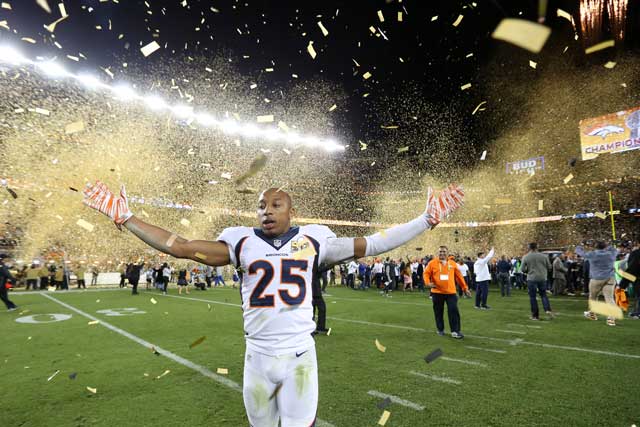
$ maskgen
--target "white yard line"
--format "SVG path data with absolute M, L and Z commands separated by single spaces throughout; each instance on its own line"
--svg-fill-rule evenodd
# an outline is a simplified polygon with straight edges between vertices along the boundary
M 432 380 L 451 384 L 458 385 L 462 384 L 462 381 L 457 380 L 449 378 L 444 376 L 440 376 L 429 374 L 419 373 L 421 372 L 410 371 L 409 373 L 413 375 L 425 378 Z
M 508 323 L 507 326 L 514 327 L 512 326 L 527 328 L 538 329 L 542 329 L 542 326 L 530 325 L 525 325 L 512 323 Z
M 387 394 L 375 390 L 371 390 L 366 394 L 376 397 L 384 399 L 389 398 L 392 402 L 403 406 L 408 407 L 417 411 L 421 411 L 425 409 L 425 407 L 407 400 L 405 400 L 396 396 Z
M 495 329 L 495 331 L 506 333 L 518 334 L 522 335 L 526 335 L 526 332 L 522 331 L 505 330 L 501 329 Z
M 166 350 L 141 338 L 115 326 L 103 320 L 97 318 L 68 304 L 63 302 L 52 296 L 46 293 L 41 293 L 41 295 L 74 312 L 94 321 L 99 321 L 98 324 L 131 340 L 149 349 L 153 346 L 157 352 L 166 357 L 213 380 L 238 392 L 242 392 L 242 386 L 229 378 L 219 375 L 202 366 L 188 360 L 176 354 Z M 335 427 L 331 423 L 318 419 L 316 425 L 320 427 Z
M 460 359 L 452 358 L 444 356 L 441 356 L 440 359 L 443 360 L 465 364 L 475 366 L 482 367 L 486 368 L 488 365 L 484 363 L 475 361 Z
M 162 295 L 162 297 L 166 297 L 183 299 L 202 302 L 217 304 L 231 306 L 237 307 L 241 307 L 241 304 L 238 304 L 223 302 L 213 300 L 209 300 L 198 298 L 181 296 L 177 295 Z
M 471 346 L 465 346 L 466 348 L 471 349 L 483 351 L 496 353 L 503 354 L 508 353 L 504 350 L 492 349 L 479 347 Z

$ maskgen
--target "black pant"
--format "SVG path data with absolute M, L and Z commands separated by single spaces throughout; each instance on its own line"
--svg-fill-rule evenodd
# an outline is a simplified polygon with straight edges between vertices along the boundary
M 40 277 L 40 289 L 47 289 L 49 284 L 49 277 L 47 276 L 43 276 L 45 277 Z
M 37 290 L 37 279 L 27 279 L 26 282 L 26 290 L 29 290 L 30 286 L 31 288 L 32 286 L 33 290 Z
M 119 286 L 120 288 L 125 287 L 125 279 L 126 277 L 123 273 L 122 275 L 121 273 Z
M 16 308 L 15 304 L 9 300 L 8 295 L 7 288 L 6 290 L 5 284 L 1 284 L 3 285 L 0 285 L 0 300 L 2 300 L 5 304 L 7 308 L 7 309 L 11 309 Z
M 325 292 L 326 288 L 328 284 L 326 273 L 327 272 L 323 272 L 320 277 L 322 289 L 322 292 Z
M 86 289 L 85 280 L 83 279 L 78 279 L 77 281 L 78 289 L 82 288 Z
M 132 294 L 138 294 L 137 288 L 138 286 L 138 280 L 135 280 L 129 279 L 129 282 L 132 286 Z
M 355 285 L 355 274 L 351 273 L 347 275 L 347 279 L 346 283 L 347 287 L 349 287 L 353 289 Z
M 163 292 L 167 293 L 167 290 L 169 282 L 169 278 L 163 276 Z
M 312 297 L 312 302 L 314 313 L 314 320 L 315 318 L 316 308 L 318 312 L 316 324 L 316 330 L 321 331 L 326 331 L 326 305 L 322 297 L 323 296 Z
M 431 293 L 433 304 L 433 308 L 435 316 L 436 324 L 438 331 L 444 331 L 444 305 L 446 301 L 447 307 L 448 315 L 451 332 L 460 332 L 460 316 L 457 304 L 458 298 L 456 294 L 442 294 L 433 292 Z

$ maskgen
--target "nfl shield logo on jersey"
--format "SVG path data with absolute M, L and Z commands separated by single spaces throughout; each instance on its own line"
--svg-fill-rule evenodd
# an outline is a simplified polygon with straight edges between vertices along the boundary
M 280 239 L 275 239 L 273 243 L 275 244 L 273 245 L 279 248 L 281 246 L 282 242 Z

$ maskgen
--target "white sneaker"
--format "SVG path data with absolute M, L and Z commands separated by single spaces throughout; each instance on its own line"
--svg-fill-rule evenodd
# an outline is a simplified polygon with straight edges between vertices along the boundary
M 590 320 L 598 320 L 597 316 L 596 314 L 589 311 L 584 311 L 586 312 L 583 312 L 584 317 Z

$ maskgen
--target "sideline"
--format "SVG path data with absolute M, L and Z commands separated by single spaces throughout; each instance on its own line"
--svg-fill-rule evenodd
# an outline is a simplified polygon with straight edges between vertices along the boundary
M 176 354 L 166 350 L 113 325 L 103 320 L 97 318 L 68 304 L 63 302 L 52 296 L 46 293 L 41 293 L 42 296 L 82 316 L 94 321 L 99 321 L 98 324 L 131 340 L 147 348 L 154 347 L 157 352 L 166 357 L 213 380 L 234 390 L 241 393 L 242 389 L 241 385 L 226 377 L 217 374 L 202 366 L 188 360 Z M 335 427 L 332 423 L 317 419 L 317 423 L 318 427 Z
M 421 411 L 425 409 L 425 407 L 407 400 L 405 400 L 396 396 L 387 394 L 375 390 L 371 390 L 367 392 L 368 395 L 384 399 L 388 398 L 391 402 L 396 403 L 403 406 L 408 407 L 417 411 Z

